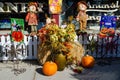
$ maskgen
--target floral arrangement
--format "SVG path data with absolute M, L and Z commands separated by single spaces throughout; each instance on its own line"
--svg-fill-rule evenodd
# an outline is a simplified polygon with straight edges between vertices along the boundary
M 61 48 L 64 48 L 66 47 L 67 49 L 68 45 L 67 42 L 74 41 L 74 40 L 76 36 L 76 34 L 72 26 L 68 25 L 68 27 L 64 29 L 62 28 L 60 28 L 56 25 L 53 25 L 49 26 L 49 28 L 44 27 L 39 30 L 39 33 L 41 42 L 49 45 L 54 49 L 53 51 L 57 50 L 57 53 L 59 49 L 60 53 L 62 51 L 67 51 Z M 70 48 L 70 45 L 69 46 Z
M 42 36 L 46 37 L 45 35 L 49 36 L 50 37 L 50 40 L 51 42 L 54 42 L 54 41 L 59 41 L 60 43 L 61 41 L 63 42 L 68 41 L 68 38 L 70 41 L 74 41 L 76 35 L 75 32 L 73 28 L 71 25 L 68 25 L 68 27 L 67 28 L 60 28 L 57 25 L 53 25 L 53 26 L 51 25 L 49 28 L 44 27 L 42 29 L 39 30 L 39 33 L 40 33 L 40 38 L 42 40 L 43 37 L 41 37 Z M 54 38 L 54 39 L 51 39 L 51 38 Z M 63 39 L 63 41 L 61 39 Z M 48 37 L 47 37 L 48 38 Z M 47 41 L 47 40 L 46 41 Z
M 102 38 L 109 37 L 113 37 L 115 33 L 115 29 L 113 28 L 108 28 L 104 27 L 100 30 L 99 37 Z
M 52 59 L 49 59 L 53 61 L 54 61 L 55 57 L 54 59 L 54 55 L 62 53 L 65 56 L 67 64 L 70 64 L 74 62 L 74 61 L 77 62 L 80 60 L 82 54 L 83 54 L 84 51 L 82 45 L 80 44 L 79 46 L 79 43 L 75 43 L 76 33 L 74 29 L 74 26 L 71 24 L 67 24 L 67 27 L 66 28 L 62 28 L 55 24 L 51 23 L 50 24 L 44 27 L 39 30 L 39 35 L 40 43 L 41 43 L 39 48 L 38 51 L 38 55 L 39 59 L 42 59 L 42 63 L 43 65 L 45 61 L 47 60 L 48 56 L 48 55 L 52 55 Z M 75 50 L 80 49 L 77 51 Z M 47 51 L 48 49 L 48 53 Z M 78 58 L 79 56 L 80 58 Z M 45 60 L 43 60 L 44 58 Z

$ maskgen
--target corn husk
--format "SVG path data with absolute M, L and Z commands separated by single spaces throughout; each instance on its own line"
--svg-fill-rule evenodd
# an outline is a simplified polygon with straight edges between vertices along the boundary
M 69 53 L 72 57 L 73 58 L 72 62 L 75 64 L 77 64 L 81 62 L 81 60 L 85 53 L 85 51 L 82 45 L 78 42 L 71 42 L 71 45 L 74 47 L 69 50 L 70 52 Z
M 37 56 L 38 62 L 42 65 L 46 62 L 48 57 L 51 53 L 50 49 L 46 46 L 48 45 L 44 45 L 44 47 L 41 43 L 38 47 L 38 51 Z

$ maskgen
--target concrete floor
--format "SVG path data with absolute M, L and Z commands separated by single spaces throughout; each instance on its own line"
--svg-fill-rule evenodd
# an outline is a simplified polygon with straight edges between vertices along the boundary
M 110 63 L 112 64 L 102 64 L 104 63 L 97 65 L 99 64 L 95 64 L 95 66 L 94 67 L 90 69 L 85 69 L 82 73 L 78 73 L 80 74 L 74 72 L 69 68 L 65 68 L 65 70 L 61 71 L 57 71 L 57 73 L 55 75 L 51 76 L 47 76 L 43 75 L 42 71 L 40 70 L 42 70 L 42 66 L 38 65 L 39 64 L 35 61 L 25 61 L 18 64 L 18 66 L 18 68 L 22 70 L 20 71 L 15 71 L 14 67 L 17 67 L 17 66 L 16 64 L 15 66 L 13 62 L 6 62 L 8 63 L 4 62 L 5 63 L 1 62 L 0 63 L 0 80 L 120 80 L 120 60 L 115 60 Z

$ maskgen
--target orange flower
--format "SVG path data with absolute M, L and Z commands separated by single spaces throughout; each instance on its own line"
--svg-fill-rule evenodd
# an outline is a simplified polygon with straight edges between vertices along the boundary
M 13 31 L 11 35 L 13 40 L 17 42 L 21 42 L 22 41 L 24 37 L 21 31 Z
M 73 46 L 68 42 L 64 42 L 64 45 L 69 49 L 73 48 Z
M 47 29 L 43 27 L 43 29 L 42 27 L 39 31 L 39 37 L 42 42 L 44 42 L 46 39 L 45 35 L 49 32 L 48 31 Z

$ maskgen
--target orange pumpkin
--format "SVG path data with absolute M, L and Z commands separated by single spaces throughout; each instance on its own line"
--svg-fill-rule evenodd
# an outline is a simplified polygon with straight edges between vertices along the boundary
M 57 71 L 57 64 L 51 61 L 48 61 L 44 63 L 42 70 L 45 75 L 50 76 L 54 75 Z
M 115 30 L 113 28 L 109 28 L 108 31 L 108 32 L 110 35 L 114 35 L 115 34 Z
M 107 34 L 105 34 L 101 32 L 100 31 L 99 36 L 100 38 L 104 38 L 107 37 Z
M 89 68 L 93 67 L 95 63 L 95 58 L 94 60 L 93 56 L 87 55 L 82 57 L 82 62 L 81 62 L 83 67 L 88 68 Z
M 102 28 L 100 32 L 105 34 L 109 31 L 108 30 L 107 28 Z

